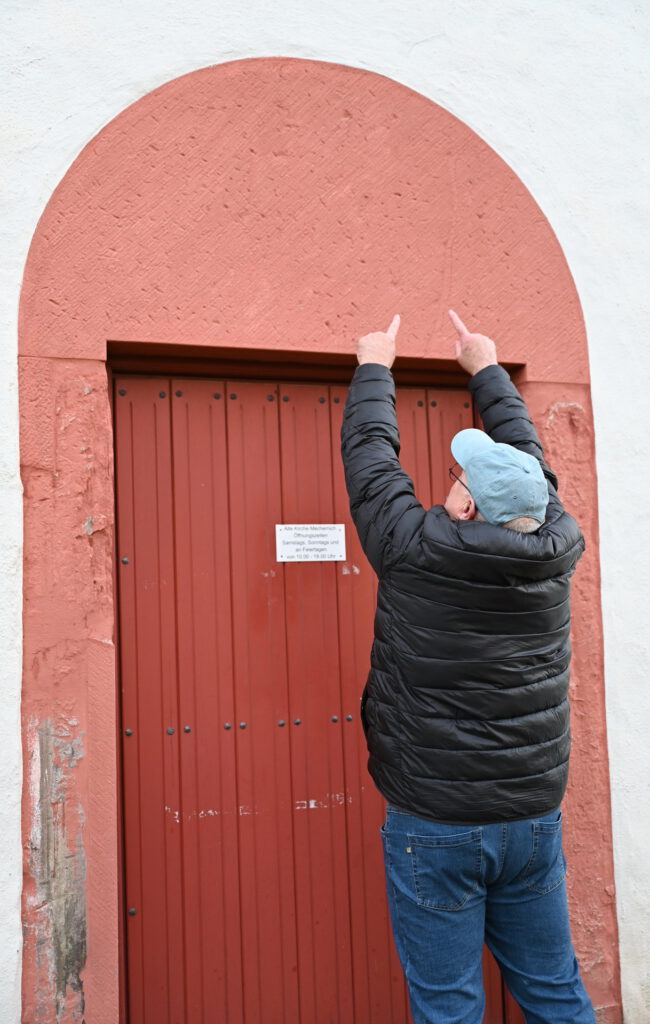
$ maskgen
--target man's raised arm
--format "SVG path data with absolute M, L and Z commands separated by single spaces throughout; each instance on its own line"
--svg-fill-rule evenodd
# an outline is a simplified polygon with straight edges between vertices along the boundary
M 406 549 L 424 521 L 424 509 L 415 497 L 413 482 L 399 462 L 400 443 L 395 404 L 395 386 L 390 368 L 395 357 L 395 342 L 400 320 L 397 314 L 386 332 L 376 332 L 359 339 L 357 353 L 359 364 L 352 380 L 347 398 L 341 432 L 341 451 L 352 516 L 366 556 L 378 575 Z
M 530 417 L 525 401 L 512 382 L 507 372 L 498 364 L 495 343 L 488 336 L 470 332 L 455 312 L 450 309 L 449 314 L 458 334 L 456 345 L 456 356 L 460 364 L 471 376 L 468 387 L 474 398 L 485 430 L 495 442 L 505 443 L 522 450 L 537 458 L 547 479 L 556 491 L 558 486 L 557 477 L 545 461 L 543 448 L 535 427 Z

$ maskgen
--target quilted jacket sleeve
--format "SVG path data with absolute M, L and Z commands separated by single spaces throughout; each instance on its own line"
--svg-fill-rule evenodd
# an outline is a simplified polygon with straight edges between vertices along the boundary
M 365 553 L 376 573 L 380 576 L 393 561 L 397 560 L 421 532 L 426 512 L 415 496 L 413 483 L 399 463 L 400 444 L 395 405 L 395 387 L 391 371 L 383 365 L 368 363 L 357 367 L 351 383 L 345 407 L 341 433 L 341 449 L 351 513 Z
M 558 485 L 557 477 L 545 461 L 543 448 L 535 427 L 530 417 L 526 404 L 505 370 L 499 365 L 485 367 L 471 378 L 468 385 L 470 391 L 473 395 L 485 430 L 494 441 L 508 444 L 532 455 L 540 461 L 544 474 L 556 492 Z

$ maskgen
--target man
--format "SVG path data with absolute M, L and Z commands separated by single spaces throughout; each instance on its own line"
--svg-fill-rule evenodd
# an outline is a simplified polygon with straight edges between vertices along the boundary
M 342 453 L 352 515 L 366 554 L 379 580 L 370 674 L 362 696 L 362 720 L 369 750 L 369 771 L 388 804 L 382 833 L 389 903 L 396 945 L 407 978 L 414 1024 L 481 1024 L 484 1007 L 481 960 L 483 941 L 487 942 L 529 1024 L 594 1024 L 595 1016 L 580 977 L 569 931 L 560 805 L 566 788 L 570 742 L 568 695 L 570 650 L 570 580 L 585 545 L 581 530 L 557 497 L 557 478 L 544 460 L 543 449 L 522 398 L 497 361 L 495 344 L 484 335 L 469 332 L 455 312 L 449 312 L 457 332 L 456 359 L 470 375 L 469 385 L 486 431 L 462 430 L 452 441 L 452 485 L 444 505 L 424 510 L 400 461 L 392 366 L 400 316 L 395 316 L 387 332 L 368 334 L 358 342 L 358 364 L 350 387 L 342 428 Z

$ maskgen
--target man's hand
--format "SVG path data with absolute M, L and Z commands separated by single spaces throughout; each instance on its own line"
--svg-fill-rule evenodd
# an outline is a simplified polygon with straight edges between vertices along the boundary
M 400 323 L 400 315 L 396 314 L 386 332 L 375 332 L 364 336 L 357 342 L 357 357 L 360 366 L 366 363 L 377 363 L 385 366 L 390 369 L 395 359 L 395 342 Z
M 497 356 L 495 343 L 487 336 L 477 333 L 470 333 L 460 318 L 453 310 L 449 310 L 449 315 L 458 333 L 458 337 L 456 341 L 456 357 L 461 366 L 472 376 L 488 366 L 497 364 Z

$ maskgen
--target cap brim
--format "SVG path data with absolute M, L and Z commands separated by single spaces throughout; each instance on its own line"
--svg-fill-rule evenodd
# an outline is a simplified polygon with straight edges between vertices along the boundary
M 485 432 L 474 428 L 468 428 L 461 431 L 455 435 L 451 442 L 451 451 L 457 463 L 464 468 L 465 468 L 472 458 L 488 449 L 493 447 L 495 443 Z

